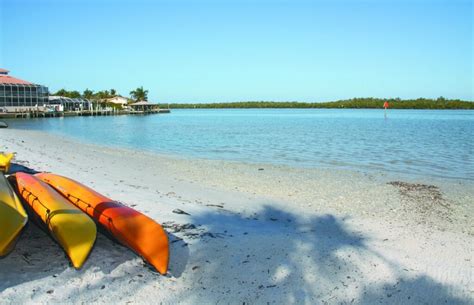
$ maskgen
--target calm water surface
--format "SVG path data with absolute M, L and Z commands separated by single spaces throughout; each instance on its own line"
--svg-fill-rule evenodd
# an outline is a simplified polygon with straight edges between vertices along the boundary
M 474 128 L 474 111 L 446 110 L 389 110 L 385 119 L 383 110 L 295 109 L 269 109 L 227 110 L 173 110 L 172 114 L 138 116 L 80 117 L 21 120 L 9 120 L 11 128 L 34 129 L 69 136 L 84 141 L 105 145 L 145 150 L 182 156 L 252 162 L 263 162 L 307 167 L 346 168 L 367 171 L 378 170 L 410 174 L 474 180 L 473 150 Z

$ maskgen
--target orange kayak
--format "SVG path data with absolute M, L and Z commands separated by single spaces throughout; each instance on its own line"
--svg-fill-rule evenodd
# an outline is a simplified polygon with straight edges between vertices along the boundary
M 36 174 L 37 177 L 50 185 L 67 198 L 75 205 L 90 216 L 120 242 L 131 249 L 153 266 L 162 274 L 166 274 L 168 266 L 169 256 L 169 247 L 168 238 L 162 226 L 147 216 L 133 209 L 106 197 L 86 186 L 69 178 L 49 173 Z
M 96 236 L 96 225 L 92 219 L 58 193 L 51 187 L 36 177 L 25 173 L 17 173 L 9 179 L 17 178 L 16 179 L 16 185 L 18 192 L 25 202 L 37 222 L 48 230 L 51 235 L 59 244 L 64 250 L 76 269 L 80 268 L 87 258 L 95 242 Z

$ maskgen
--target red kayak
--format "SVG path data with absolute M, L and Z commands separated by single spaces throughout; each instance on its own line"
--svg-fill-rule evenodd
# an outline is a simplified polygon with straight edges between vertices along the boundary
M 41 173 L 35 175 L 40 179 L 49 184 L 76 206 L 90 216 L 120 242 L 131 249 L 156 268 L 156 270 L 162 274 L 166 274 L 169 260 L 169 245 L 167 235 L 161 225 L 145 215 L 133 209 L 100 194 L 88 187 L 71 179 L 61 176 L 49 173 Z

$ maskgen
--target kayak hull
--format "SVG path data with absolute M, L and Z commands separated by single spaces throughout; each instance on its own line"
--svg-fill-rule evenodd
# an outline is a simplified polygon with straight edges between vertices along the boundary
M 88 256 L 95 242 L 96 236 L 96 226 L 93 220 L 79 209 L 68 201 L 48 185 L 39 179 L 31 175 L 24 173 L 15 173 L 18 192 L 25 202 L 39 224 L 47 230 L 63 249 L 69 258 L 73 266 L 77 269 L 81 268 Z
M 9 170 L 11 161 L 14 155 L 15 154 L 11 153 L 6 154 L 0 153 L 0 171 L 1 171 L 6 174 Z
M 4 175 L 0 173 L 0 257 L 6 256 L 7 254 L 11 252 L 19 235 L 26 224 L 28 219 L 27 214 L 22 205 L 19 199 L 11 187 Z
M 166 274 L 169 260 L 169 247 L 168 238 L 162 226 L 147 216 L 133 209 L 100 194 L 86 186 L 69 178 L 49 173 L 41 173 L 35 175 L 40 179 L 50 185 L 75 205 L 90 216 L 118 241 L 131 249 L 154 267 L 160 274 Z

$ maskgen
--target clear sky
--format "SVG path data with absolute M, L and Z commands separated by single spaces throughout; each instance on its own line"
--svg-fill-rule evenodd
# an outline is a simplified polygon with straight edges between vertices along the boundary
M 450 98 L 473 99 L 473 5 L 471 0 L 361 0 L 289 1 L 240 0 L 201 1 L 183 0 L 157 1 L 92 1 L 0 0 L 0 66 L 10 70 L 13 76 L 49 86 L 51 92 L 63 88 L 82 91 L 87 88 L 94 90 L 115 88 L 123 95 L 140 85 L 148 89 L 150 100 L 158 102 L 214 102 L 254 100 L 296 101 L 324 101 L 356 97 L 393 97 L 408 98 L 444 96 Z

